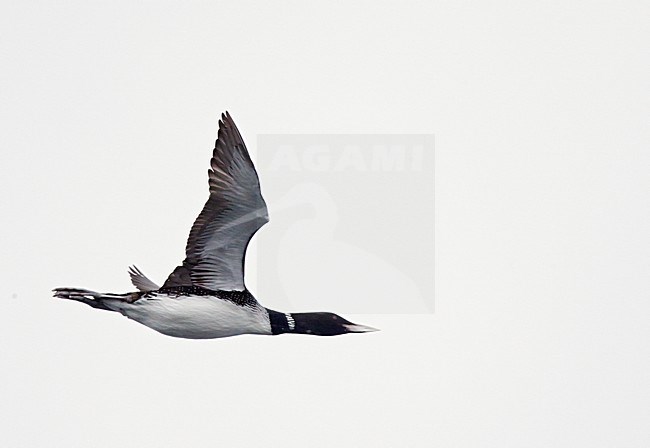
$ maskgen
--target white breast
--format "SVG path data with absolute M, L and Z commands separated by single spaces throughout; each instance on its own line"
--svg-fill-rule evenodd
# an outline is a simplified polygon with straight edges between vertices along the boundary
M 117 303 L 112 301 L 106 305 L 120 312 L 126 316 L 161 333 L 171 336 L 194 339 L 217 338 L 243 334 L 272 334 L 268 314 L 265 309 L 259 306 L 255 307 L 239 306 L 229 301 L 209 296 L 175 296 L 159 295 L 154 293 L 149 297 L 144 297 L 131 304 L 121 302 Z

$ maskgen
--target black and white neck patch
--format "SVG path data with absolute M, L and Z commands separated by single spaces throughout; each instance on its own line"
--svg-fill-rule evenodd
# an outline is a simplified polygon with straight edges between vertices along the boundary
M 294 332 L 295 328 L 295 321 L 293 317 L 290 313 L 282 313 L 267 309 L 269 316 L 271 327 L 272 334 L 274 335 Z

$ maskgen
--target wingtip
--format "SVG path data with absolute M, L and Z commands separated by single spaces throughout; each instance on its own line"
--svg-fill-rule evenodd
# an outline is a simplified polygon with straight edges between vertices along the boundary
M 229 112 L 229 111 L 225 110 L 221 115 L 221 121 L 225 124 L 229 126 L 234 124 L 234 121 L 232 117 Z

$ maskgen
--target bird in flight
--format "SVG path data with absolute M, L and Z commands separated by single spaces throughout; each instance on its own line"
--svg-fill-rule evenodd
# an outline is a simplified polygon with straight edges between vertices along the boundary
M 58 288 L 53 290 L 54 297 L 81 302 L 98 309 L 118 312 L 131 319 L 166 335 L 183 338 L 196 339 L 220 338 L 242 334 L 274 335 L 288 333 L 326 336 L 377 331 L 371 327 L 353 323 L 333 313 L 325 312 L 288 313 L 274 311 L 259 304 L 246 287 L 244 281 L 245 253 L 250 240 L 257 230 L 269 221 L 266 204 L 261 194 L 258 176 L 243 140 L 231 116 L 226 112 L 220 117 L 218 135 L 208 171 L 210 197 L 191 228 L 186 247 L 186 257 L 180 266 L 176 267 L 161 287 L 149 279 L 135 265 L 129 268 L 130 279 L 138 291 L 121 294 L 103 293 L 77 288 Z

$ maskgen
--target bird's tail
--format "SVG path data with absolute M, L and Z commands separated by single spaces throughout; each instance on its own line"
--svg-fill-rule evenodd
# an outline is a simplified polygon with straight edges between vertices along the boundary
M 114 310 L 106 306 L 105 300 L 115 300 L 131 302 L 137 299 L 138 294 L 136 293 L 117 294 L 109 293 L 101 293 L 85 289 L 75 288 L 57 288 L 53 290 L 54 297 L 64 299 L 72 300 L 84 303 L 94 308 L 112 311 Z

